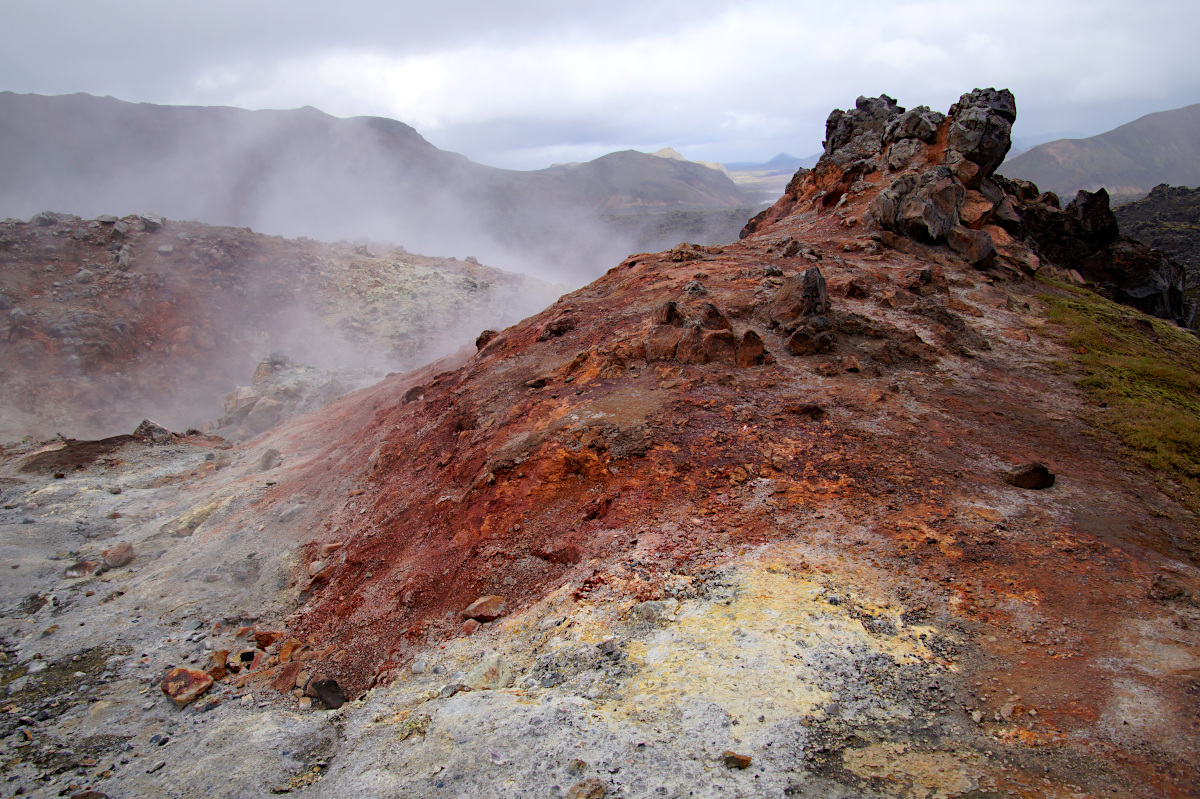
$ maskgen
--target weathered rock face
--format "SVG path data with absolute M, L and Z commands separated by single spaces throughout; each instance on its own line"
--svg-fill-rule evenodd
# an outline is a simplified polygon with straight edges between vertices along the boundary
M 994 173 L 1011 147 L 1011 127 L 1016 118 L 1016 103 L 1010 91 L 988 88 L 965 93 L 945 116 L 923 106 L 907 111 L 889 97 L 860 98 L 851 112 L 833 111 L 828 120 L 824 155 L 813 170 L 797 173 L 780 202 L 751 219 L 741 234 L 748 237 L 802 208 L 828 209 L 849 226 L 861 221 L 843 209 L 851 196 L 874 191 L 864 221 L 882 230 L 882 241 L 894 243 L 887 233 L 930 244 L 942 244 L 975 267 L 1015 276 L 1033 274 L 1047 262 L 1066 279 L 1093 286 L 1110 298 L 1180 324 L 1195 324 L 1196 310 L 1183 295 L 1184 274 L 1166 258 L 1128 240 L 1121 240 L 1106 194 L 1081 192 L 1063 209 L 1054 194 L 1040 194 L 1031 183 L 1004 179 Z

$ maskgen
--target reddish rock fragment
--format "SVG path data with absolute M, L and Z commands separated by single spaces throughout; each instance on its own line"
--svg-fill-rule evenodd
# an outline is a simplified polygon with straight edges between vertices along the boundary
M 254 639 L 257 647 L 264 650 L 283 636 L 283 632 L 279 631 L 258 631 L 254 633 Z
M 727 750 L 721 754 L 722 760 L 726 767 L 732 769 L 744 769 L 748 767 L 752 760 L 752 756 L 740 754 Z
M 95 561 L 80 561 L 67 568 L 64 573 L 65 577 L 74 579 L 92 575 L 96 573 L 101 566 L 101 562 Z
M 122 542 L 114 547 L 102 551 L 102 555 L 104 563 L 108 568 L 118 568 L 132 562 L 135 558 L 134 548 L 127 542 Z
M 203 694 L 212 686 L 214 681 L 210 675 L 205 672 L 181 667 L 177 667 L 168 672 L 161 681 L 160 688 L 181 709 Z
M 759 335 L 754 330 L 746 330 L 737 348 L 736 363 L 739 368 L 748 368 L 762 364 L 765 357 L 765 344 Z
M 279 651 L 279 659 L 281 663 L 288 663 L 294 659 L 299 660 L 299 656 L 308 647 L 297 639 L 289 639 L 282 644 Z
M 603 799 L 607 792 L 604 782 L 599 779 L 594 778 L 578 782 L 569 789 L 566 795 L 567 799 Z
M 294 689 L 299 675 L 303 668 L 303 664 L 299 662 L 290 662 L 281 667 L 278 674 L 272 682 L 271 687 L 280 692 L 287 693 Z
M 480 622 L 490 622 L 504 614 L 506 607 L 505 601 L 502 597 L 494 595 L 479 597 L 461 613 L 466 618 L 474 619 Z
M 468 636 L 474 633 L 481 625 L 479 621 L 469 618 L 462 624 L 461 631 L 464 636 Z

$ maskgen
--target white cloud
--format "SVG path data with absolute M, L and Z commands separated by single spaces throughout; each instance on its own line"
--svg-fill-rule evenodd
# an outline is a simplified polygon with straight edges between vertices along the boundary
M 253 108 L 311 105 L 337 115 L 378 114 L 408 122 L 436 143 L 492 163 L 525 167 L 632 146 L 675 146 L 695 158 L 766 157 L 781 149 L 807 155 L 818 147 L 829 110 L 851 105 L 859 94 L 890 93 L 906 105 L 927 104 L 944 111 L 961 93 L 977 86 L 1010 87 L 1018 97 L 1020 133 L 1075 127 L 1098 132 L 1142 113 L 1200 101 L 1200 57 L 1190 41 L 1200 19 L 1200 6 L 1178 0 L 1011 0 L 1007 2 L 960 0 L 821 2 L 682 0 L 578 6 L 553 0 L 516 0 L 506 5 L 465 0 L 435 5 L 358 2 L 336 9 L 310 0 L 264 0 L 234 9 L 231 0 L 215 0 L 210 8 L 169 4 L 124 15 L 84 15 L 89 25 L 32 6 L 16 10 L 0 40 L 0 87 L 21 91 L 101 91 L 132 100 L 238 105 Z

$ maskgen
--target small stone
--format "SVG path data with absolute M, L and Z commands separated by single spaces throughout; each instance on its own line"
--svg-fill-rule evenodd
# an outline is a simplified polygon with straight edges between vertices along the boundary
M 81 792 L 76 793 L 71 795 L 70 799 L 109 799 L 107 794 L 94 790 L 89 789 Z
M 64 573 L 65 577 L 73 579 L 89 576 L 96 573 L 102 564 L 98 561 L 80 561 L 67 568 Z
M 501 596 L 490 595 L 478 598 L 462 612 L 463 617 L 474 619 L 480 622 L 490 622 L 504 614 L 506 606 L 505 600 Z
M 310 697 L 304 696 L 299 698 L 298 703 L 298 709 L 302 711 L 307 711 L 312 709 L 312 700 Z
M 452 697 L 458 693 L 472 690 L 470 687 L 462 683 L 455 682 L 444 685 L 438 692 L 438 697 L 444 699 Z
M 1056 476 L 1042 463 L 1031 463 L 1017 468 L 1002 476 L 1005 482 L 1016 487 L 1033 490 L 1041 490 L 1055 485 Z
M 469 672 L 464 682 L 474 690 L 495 690 L 507 687 L 510 683 L 512 678 L 511 671 L 504 659 L 499 653 L 492 652 L 486 655 L 476 667 Z
M 279 653 L 279 659 L 281 663 L 287 663 L 295 659 L 299 660 L 298 656 L 308 647 L 300 641 L 296 639 L 289 639 L 280 646 Z
M 312 698 L 319 698 L 329 709 L 337 709 L 346 703 L 346 697 L 335 679 L 323 677 L 316 677 L 309 680 L 305 688 L 305 693 Z
M 253 637 L 257 647 L 264 650 L 280 639 L 283 635 L 282 631 L 256 631 Z
M 279 673 L 271 683 L 271 687 L 282 693 L 288 693 L 296 687 L 297 678 L 304 667 L 302 662 L 291 662 L 282 666 Z
M 162 692 L 172 699 L 178 707 L 182 708 L 206 692 L 212 686 L 214 681 L 210 675 L 202 671 L 178 667 L 171 670 L 163 679 L 160 685 Z
M 566 795 L 566 799 L 601 799 L 606 795 L 607 791 L 606 787 L 603 781 L 599 779 L 594 778 L 578 782 L 569 789 Z
M 427 666 L 425 660 L 419 660 L 412 663 L 410 667 L 411 673 L 419 675 L 425 673 Z
M 127 542 L 122 542 L 114 547 L 102 551 L 102 555 L 104 563 L 108 568 L 118 568 L 126 565 L 132 562 L 135 558 L 135 552 L 133 546 Z
M 480 622 L 473 618 L 469 618 L 462 624 L 461 631 L 462 635 L 467 636 L 471 635 L 478 630 L 481 625 Z
M 587 762 L 580 759 L 573 759 L 566 768 L 568 774 L 574 775 L 581 774 L 587 767 Z
M 739 754 L 729 750 L 722 753 L 721 758 L 726 767 L 732 769 L 746 769 L 750 764 L 752 759 L 750 755 Z
M 158 761 L 145 770 L 147 774 L 151 774 L 155 773 L 165 767 L 166 763 L 165 761 Z

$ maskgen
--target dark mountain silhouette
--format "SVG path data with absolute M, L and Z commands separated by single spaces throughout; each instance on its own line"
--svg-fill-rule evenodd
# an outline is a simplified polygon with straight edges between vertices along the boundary
M 597 212 L 625 208 L 730 208 L 751 203 L 728 177 L 698 164 L 671 161 L 636 152 L 615 153 L 573 168 L 523 172 L 491 168 L 433 146 L 407 124 L 378 117 L 335 118 L 311 108 L 282 111 L 248 111 L 235 108 L 156 106 L 80 94 L 54 97 L 0 93 L 0 214 L 26 218 L 45 208 L 88 216 L 149 211 L 221 225 L 250 226 L 271 233 L 331 240 L 373 238 L 446 255 L 473 254 L 508 268 L 571 280 L 585 279 L 629 252 L 632 240 L 602 222 Z
M 1103 134 L 1083 139 L 1061 139 L 1036 146 L 1005 162 L 999 170 L 1004 176 L 1032 181 L 1044 190 L 1072 196 L 1079 189 L 1094 191 L 1103 186 L 1117 200 L 1143 196 L 1158 184 L 1200 185 L 1200 103 L 1182 108 L 1150 114 Z

